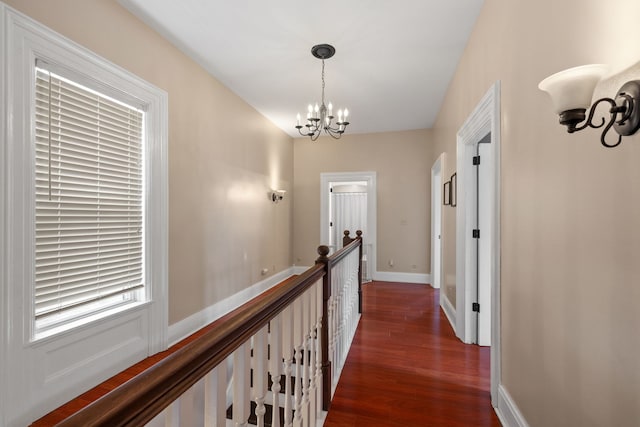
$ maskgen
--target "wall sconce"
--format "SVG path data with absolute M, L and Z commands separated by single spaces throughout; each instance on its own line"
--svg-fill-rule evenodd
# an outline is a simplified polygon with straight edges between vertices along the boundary
M 270 193 L 270 200 L 276 204 L 280 201 L 284 199 L 284 196 L 286 192 L 285 190 L 272 190 Z
M 601 137 L 601 143 L 606 147 L 616 147 L 622 142 L 622 136 L 633 135 L 640 127 L 640 80 L 628 81 L 621 87 L 614 98 L 601 98 L 591 104 L 592 97 L 596 86 L 608 70 L 608 66 L 600 64 L 593 64 L 568 69 L 550 76 L 539 83 L 538 87 L 550 95 L 556 111 L 559 115 L 559 124 L 566 125 L 569 134 L 589 127 L 594 128 L 600 128 L 604 126 Z M 600 103 L 608 103 L 611 107 L 609 111 L 610 115 L 608 122 L 604 117 L 600 123 L 594 123 L 593 118 L 596 108 Z M 619 135 L 617 141 L 613 143 L 608 143 L 605 138 L 607 133 L 612 127 Z M 586 112 L 589 108 L 588 118 Z

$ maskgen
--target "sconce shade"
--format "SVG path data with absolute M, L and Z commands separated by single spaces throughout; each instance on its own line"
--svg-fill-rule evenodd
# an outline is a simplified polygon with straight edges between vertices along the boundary
M 592 64 L 568 69 L 552 75 L 540 82 L 538 86 L 540 90 L 547 92 L 551 97 L 556 113 L 560 114 L 566 111 L 580 109 L 586 110 L 590 108 L 595 87 L 606 73 L 608 69 L 608 65 L 598 64 Z

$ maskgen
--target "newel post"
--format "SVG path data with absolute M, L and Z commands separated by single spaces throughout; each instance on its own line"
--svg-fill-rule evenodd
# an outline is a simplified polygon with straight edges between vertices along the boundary
M 320 245 L 317 250 L 319 256 L 315 264 L 324 264 L 325 274 L 323 277 L 323 297 L 322 312 L 321 335 L 322 379 L 323 377 L 322 392 L 323 400 L 322 405 L 324 411 L 328 411 L 331 403 L 331 392 L 332 388 L 331 379 L 331 363 L 329 359 L 329 337 L 328 314 L 328 305 L 331 294 L 331 270 L 328 257 L 329 251 L 328 246 Z
M 362 279 L 363 273 L 362 269 L 363 265 L 363 243 L 362 234 L 363 234 L 361 230 L 357 230 L 356 233 L 357 237 L 355 238 L 360 241 L 359 250 L 359 254 L 358 277 L 358 301 L 359 313 L 362 313 L 362 300 L 363 302 L 362 293 L 362 284 L 363 280 Z

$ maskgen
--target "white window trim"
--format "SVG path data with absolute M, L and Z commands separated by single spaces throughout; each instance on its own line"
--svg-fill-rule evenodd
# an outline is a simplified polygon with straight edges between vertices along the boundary
M 166 349 L 168 324 L 168 129 L 167 94 L 159 89 L 47 28 L 0 2 L 0 137 L 0 302 L 0 426 L 25 425 L 89 388 L 140 359 Z M 146 134 L 154 136 L 146 139 L 145 180 L 152 184 L 146 198 L 145 221 L 148 233 L 145 242 L 145 265 L 147 302 L 72 330 L 32 342 L 33 259 L 34 225 L 29 219 L 34 211 L 32 146 L 33 134 L 32 120 L 34 75 L 31 71 L 36 58 L 48 60 L 97 79 L 108 87 L 116 88 L 136 98 L 146 111 Z

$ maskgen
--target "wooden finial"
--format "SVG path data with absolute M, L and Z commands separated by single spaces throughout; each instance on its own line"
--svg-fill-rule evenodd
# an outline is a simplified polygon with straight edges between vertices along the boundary
M 357 238 L 361 238 L 363 233 L 361 230 L 357 230 L 356 232 Z
M 351 243 L 351 242 L 356 239 L 350 237 L 350 231 L 348 230 L 344 230 L 343 243 L 343 247 L 346 246 Z
M 330 250 L 328 246 L 324 245 L 320 245 L 317 250 L 318 254 L 320 255 L 316 261 L 316 263 L 325 263 L 329 260 L 328 259 L 327 255 L 329 254 Z

